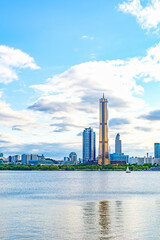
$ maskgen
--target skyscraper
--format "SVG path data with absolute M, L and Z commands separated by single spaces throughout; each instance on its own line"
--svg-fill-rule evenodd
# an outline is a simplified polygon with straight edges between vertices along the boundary
M 109 164 L 110 163 L 109 156 L 109 151 L 108 134 L 108 123 L 107 125 L 108 119 L 107 102 L 108 102 L 107 99 L 104 98 L 104 94 L 103 93 L 103 98 L 101 98 L 99 102 L 100 106 L 99 105 L 100 111 L 100 118 L 99 135 L 99 151 L 98 164 L 103 165 Z
M 160 158 L 160 143 L 154 143 L 154 154 L 155 158 Z
M 95 145 L 96 140 L 95 133 L 92 128 L 88 127 L 90 128 L 85 128 L 85 130 L 83 132 L 83 163 L 87 163 L 89 161 L 93 161 L 95 160 L 96 152 L 96 143 Z
M 122 154 L 122 149 L 121 144 L 120 135 L 119 132 L 116 136 L 115 143 L 115 153 L 118 153 L 120 157 Z

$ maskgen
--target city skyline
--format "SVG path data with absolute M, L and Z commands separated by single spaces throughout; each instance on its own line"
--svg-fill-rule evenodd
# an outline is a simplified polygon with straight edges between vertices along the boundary
M 8 0 L 1 3 L 0 26 L 1 37 L 0 45 L 0 149 L 6 156 L 12 154 L 33 153 L 45 154 L 45 156 L 53 156 L 57 159 L 61 159 L 74 150 L 81 158 L 81 142 L 82 132 L 85 127 L 92 126 L 99 140 L 98 111 L 98 99 L 104 93 L 109 102 L 109 134 L 111 152 L 114 152 L 115 135 L 119 132 L 123 139 L 123 151 L 130 156 L 145 156 L 147 151 L 152 156 L 154 151 L 153 143 L 160 143 L 159 130 L 160 113 L 159 96 L 160 72 L 160 19 L 159 15 L 160 1 L 120 0 L 107 1 L 103 0 L 92 0 L 77 2 L 70 0 L 68 4 L 65 0 L 57 1 L 46 0 L 21 2 Z M 98 153 L 98 141 L 95 149 Z

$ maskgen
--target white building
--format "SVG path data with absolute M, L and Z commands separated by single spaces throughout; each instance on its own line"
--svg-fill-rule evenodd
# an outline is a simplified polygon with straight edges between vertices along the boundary
M 38 155 L 36 154 L 31 154 L 31 160 L 37 160 L 38 162 Z
M 143 157 L 131 157 L 130 160 L 131 165 L 132 164 L 143 165 L 147 163 L 149 163 L 153 164 L 154 163 L 153 159 L 154 160 L 152 156 L 148 157 L 147 155 L 147 157 L 145 156 Z

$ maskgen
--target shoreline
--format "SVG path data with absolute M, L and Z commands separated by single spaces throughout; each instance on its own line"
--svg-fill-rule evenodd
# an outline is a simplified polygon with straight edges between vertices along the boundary
M 2 165 L 0 165 L 0 171 L 13 171 L 11 170 L 18 171 L 126 171 L 127 166 L 129 166 L 129 169 L 132 171 L 160 171 L 160 167 L 155 167 L 155 166 L 151 164 L 139 165 L 134 164 L 130 165 L 102 165 L 82 165 L 84 164 L 76 165 L 33 165 L 21 165 L 7 164 L 9 165 L 4 164 Z

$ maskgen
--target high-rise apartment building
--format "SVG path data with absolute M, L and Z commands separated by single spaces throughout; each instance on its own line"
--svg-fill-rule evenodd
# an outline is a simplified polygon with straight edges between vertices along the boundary
M 31 160 L 37 160 L 38 162 L 38 155 L 36 154 L 31 154 Z
M 21 157 L 21 161 L 23 165 L 28 165 L 30 160 L 31 160 L 31 155 L 29 154 L 22 154 Z
M 107 99 L 104 98 L 104 94 L 103 93 L 103 98 L 101 98 L 99 102 L 100 113 L 100 117 L 99 134 L 99 149 L 98 164 L 103 165 L 109 164 L 110 163 L 109 156 L 109 151 L 108 134 L 108 118 L 107 103 L 108 103 Z
M 120 137 L 120 136 L 119 132 L 116 136 L 115 143 L 115 153 L 119 154 L 120 157 L 122 154 L 122 149 Z
M 160 158 L 160 143 L 154 143 L 154 154 L 155 158 Z
M 83 132 L 83 163 L 87 163 L 89 161 L 95 161 L 96 155 L 96 137 L 95 133 L 92 128 L 88 127 L 90 128 L 85 128 L 85 130 Z
M 21 159 L 20 155 L 13 155 L 15 156 L 11 156 L 11 163 L 16 164 L 18 164 L 19 163 Z

